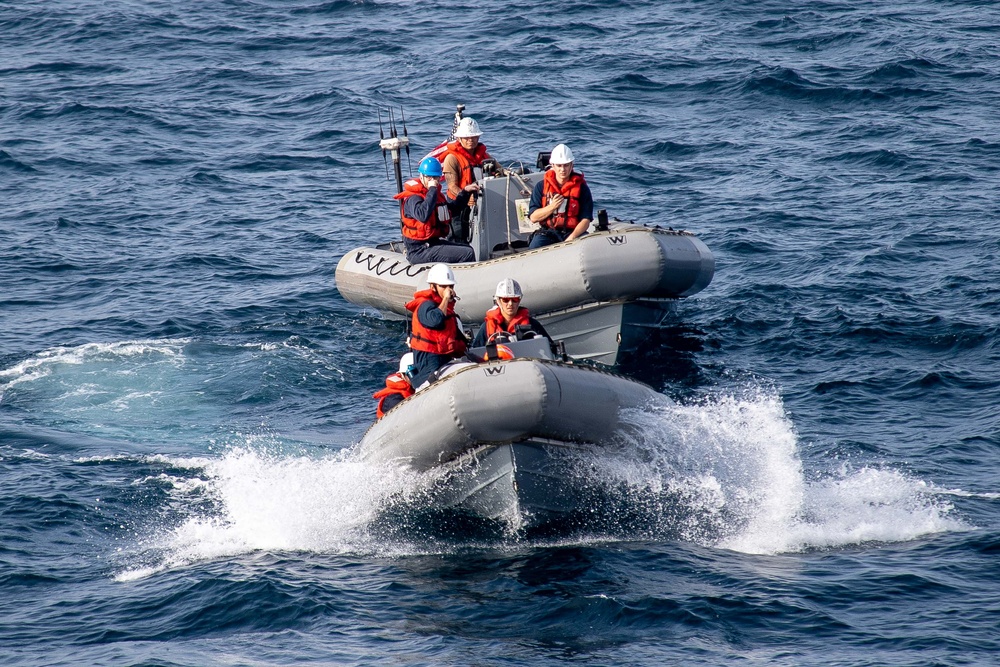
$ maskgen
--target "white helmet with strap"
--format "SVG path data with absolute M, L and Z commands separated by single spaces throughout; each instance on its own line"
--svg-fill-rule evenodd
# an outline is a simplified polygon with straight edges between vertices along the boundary
M 455 286 L 455 277 L 451 268 L 447 264 L 440 263 L 432 266 L 427 273 L 427 283 L 445 286 Z

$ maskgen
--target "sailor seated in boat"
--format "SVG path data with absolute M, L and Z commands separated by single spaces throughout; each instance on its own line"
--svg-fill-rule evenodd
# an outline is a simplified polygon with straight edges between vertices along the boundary
M 412 314 L 409 344 L 414 354 L 414 369 L 411 385 L 418 389 L 439 369 L 452 360 L 466 355 L 467 343 L 461 321 L 454 311 L 456 299 L 454 272 L 445 264 L 436 264 L 427 271 L 428 289 L 415 292 L 413 300 L 405 305 Z
M 480 189 L 477 183 L 473 183 L 463 188 L 455 199 L 448 199 L 441 190 L 442 165 L 435 157 L 427 157 L 422 160 L 418 168 L 418 178 L 407 180 L 402 191 L 394 197 L 401 201 L 402 232 L 407 260 L 412 264 L 439 262 L 458 263 L 475 261 L 475 252 L 469 244 L 451 241 L 446 238 L 451 233 L 451 217 L 467 209 L 469 198 Z
M 387 376 L 384 388 L 374 393 L 373 398 L 378 399 L 377 412 L 377 419 L 381 419 L 385 414 L 403 400 L 414 393 L 413 387 L 410 383 L 410 378 L 414 369 L 412 352 L 408 352 L 401 357 L 398 371 Z
M 529 219 L 533 222 L 540 224 L 541 228 L 532 234 L 529 244 L 529 250 L 573 239 L 586 234 L 593 218 L 593 200 L 591 192 L 582 174 L 573 171 L 574 159 L 572 152 L 565 144 L 559 144 L 552 151 L 549 158 L 550 167 L 543 179 L 535 185 L 528 208 Z
M 477 333 L 471 347 L 482 347 L 503 338 L 517 339 L 527 336 L 540 336 L 549 337 L 543 326 L 536 319 L 531 317 L 527 308 L 519 306 L 523 295 L 518 281 L 507 278 L 497 284 L 494 299 L 495 306 L 486 312 L 483 325 Z

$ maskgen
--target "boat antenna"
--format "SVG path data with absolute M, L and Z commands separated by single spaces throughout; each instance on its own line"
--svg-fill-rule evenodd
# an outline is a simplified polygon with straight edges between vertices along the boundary
M 385 137 L 382 123 L 381 112 L 381 108 L 377 107 L 379 127 L 380 142 L 380 146 L 382 146 L 382 155 L 384 163 L 386 178 L 388 181 L 389 177 L 386 150 L 383 144 L 384 144 Z
M 405 148 L 409 159 L 409 139 L 406 135 L 405 124 L 404 127 L 404 136 L 400 137 L 397 130 L 395 119 L 392 107 L 388 107 L 389 138 L 385 138 L 381 124 L 381 116 L 379 113 L 380 123 L 380 140 L 379 145 L 383 152 L 389 151 L 393 162 L 393 169 L 396 181 L 397 193 L 402 192 L 401 149 Z M 402 107 L 399 112 L 402 114 Z
M 463 104 L 456 104 L 456 114 L 455 112 L 451 133 L 448 140 L 449 142 L 455 140 L 455 133 L 457 130 L 459 124 L 463 117 L 463 112 L 467 106 Z
M 407 159 L 407 163 L 410 177 L 412 178 L 412 165 L 410 159 L 410 151 L 408 135 L 402 106 L 400 106 L 400 113 L 403 129 L 403 133 L 404 139 L 406 143 L 405 148 Z

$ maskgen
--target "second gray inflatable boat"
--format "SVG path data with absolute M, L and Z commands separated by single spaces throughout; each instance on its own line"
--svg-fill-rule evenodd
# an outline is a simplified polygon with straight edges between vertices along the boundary
M 393 461 L 422 472 L 437 468 L 445 474 L 435 493 L 435 501 L 443 506 L 459 508 L 484 518 L 503 521 L 516 528 L 529 527 L 553 520 L 577 509 L 580 498 L 572 478 L 573 452 L 609 446 L 627 425 L 620 418 L 622 408 L 652 408 L 666 399 L 647 385 L 588 366 L 553 360 L 547 339 L 538 338 L 507 344 L 518 358 L 482 363 L 458 363 L 446 368 L 442 378 L 418 390 L 370 427 L 360 443 L 360 456 L 371 461 Z

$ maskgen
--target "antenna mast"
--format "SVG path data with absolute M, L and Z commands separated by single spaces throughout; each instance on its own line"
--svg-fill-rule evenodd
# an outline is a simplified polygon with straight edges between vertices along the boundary
M 386 151 L 392 156 L 393 168 L 396 181 L 397 193 L 402 192 L 401 150 L 405 149 L 407 155 L 409 168 L 409 140 L 401 107 L 400 111 L 403 127 L 403 136 L 399 136 L 396 125 L 393 109 L 388 107 L 389 138 L 385 139 L 381 116 L 381 109 L 379 109 L 380 147 L 382 149 L 384 160 Z
M 463 104 L 456 104 L 456 112 L 454 118 L 452 129 L 448 141 L 453 141 L 455 138 L 455 133 L 457 130 L 459 124 L 463 117 L 463 112 L 467 106 Z

